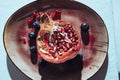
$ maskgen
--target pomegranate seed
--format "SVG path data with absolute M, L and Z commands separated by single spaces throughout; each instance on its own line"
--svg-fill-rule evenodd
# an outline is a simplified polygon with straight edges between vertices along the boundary
M 67 27 L 69 27 L 69 29 L 72 29 L 72 25 L 68 24 L 67 23 Z
M 51 54 L 55 54 L 55 51 L 53 49 L 49 49 L 49 51 Z
M 64 40 L 65 39 L 61 39 L 60 42 L 63 42 Z
M 36 10 L 34 13 L 33 11 L 33 16 L 34 20 L 38 15 L 39 17 L 39 14 Z
M 75 39 L 75 38 L 72 37 L 71 40 L 73 42 L 77 41 Z
M 33 18 L 29 18 L 27 21 L 28 27 L 31 28 L 33 27 L 33 22 L 34 22 Z
M 65 45 L 69 50 L 70 46 L 69 43 L 65 43 L 67 44 Z
M 57 20 L 61 19 L 61 11 L 60 10 L 56 10 L 56 11 L 52 16 L 52 20 Z
M 77 51 L 78 50 L 77 45 L 74 45 L 72 50 L 75 51 Z
M 57 39 L 57 36 L 54 34 L 52 34 L 52 39 L 55 40 Z
M 69 38 L 73 37 L 73 33 L 71 31 L 69 34 L 68 32 L 68 37 L 71 37 Z
M 61 28 L 61 32 L 64 32 L 64 28 Z
M 60 36 L 60 33 L 57 33 L 57 36 Z
M 73 46 L 73 44 L 71 43 L 69 43 L 70 48 L 74 47 Z
M 69 28 L 66 24 L 64 28 L 65 32 L 68 32 Z
M 50 42 L 47 44 L 51 47 L 53 47 L 54 46 L 52 42 Z
M 64 42 L 62 42 L 64 46 L 67 42 L 63 41 Z
M 59 48 L 61 49 L 58 51 L 63 52 L 63 48 Z
M 56 39 L 54 43 L 57 45 L 58 43 L 58 41 Z
M 63 47 L 64 52 L 67 52 L 68 50 L 68 48 L 64 46 Z
M 73 45 L 77 45 L 78 44 L 78 40 L 75 40 L 77 41 L 73 43 Z
M 78 40 L 78 36 L 76 35 L 74 36 L 75 40 Z
M 57 29 L 58 32 L 62 32 L 62 29 L 60 28 Z
M 56 51 L 59 51 L 60 49 L 60 47 L 58 45 L 56 48 Z

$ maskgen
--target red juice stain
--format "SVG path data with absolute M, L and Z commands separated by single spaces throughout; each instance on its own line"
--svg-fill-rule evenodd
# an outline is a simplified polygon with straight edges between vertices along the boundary
M 92 47 L 93 46 L 95 41 L 95 38 L 91 33 L 90 38 L 90 46 Z
M 96 51 L 94 51 L 95 49 L 93 46 L 95 42 L 95 38 L 94 35 L 90 34 L 90 42 L 88 46 L 83 46 L 83 49 L 86 50 L 90 50 L 90 52 L 88 54 L 86 51 L 84 52 L 83 53 L 84 56 L 90 54 L 91 56 L 87 59 L 83 61 L 83 67 L 88 67 L 93 61 L 96 54 Z M 90 67 L 89 67 L 90 69 L 92 68 Z M 93 51 L 93 49 L 94 49 L 94 50 Z
M 25 45 L 27 43 L 26 39 L 28 35 L 28 31 L 26 30 L 22 30 L 24 31 L 18 31 L 17 34 L 17 38 L 18 42 L 20 42 Z
M 28 42 L 23 38 L 21 42 L 24 44 L 26 44 Z
M 92 63 L 93 59 L 92 57 L 84 61 L 83 62 L 83 67 L 87 67 L 88 66 Z

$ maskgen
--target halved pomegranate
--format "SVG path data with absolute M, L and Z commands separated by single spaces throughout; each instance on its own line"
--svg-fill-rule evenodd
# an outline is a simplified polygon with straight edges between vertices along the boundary
M 49 15 L 45 13 L 42 13 L 36 17 L 36 22 L 37 20 L 40 26 L 40 29 L 37 34 L 36 41 L 36 45 L 38 54 L 45 60 L 52 63 L 61 63 L 73 58 L 77 55 L 80 50 L 80 44 L 81 46 L 80 37 L 80 33 L 79 35 L 76 29 L 76 26 L 74 26 L 67 22 L 65 21 L 59 20 L 57 19 L 59 18 L 55 19 L 55 15 L 54 14 L 54 19 L 52 19 Z M 60 17 L 62 16 L 60 16 L 59 19 L 61 19 Z

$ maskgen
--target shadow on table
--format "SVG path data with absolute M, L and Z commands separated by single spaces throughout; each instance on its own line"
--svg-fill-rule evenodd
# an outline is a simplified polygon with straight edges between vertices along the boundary
M 69 65 L 64 64 L 58 65 L 50 64 L 48 62 L 46 68 L 42 69 L 42 67 L 40 72 L 39 72 L 42 77 L 42 80 L 62 80 L 60 79 L 65 80 L 80 80 L 81 74 L 80 76 L 81 72 L 80 65 L 82 63 L 79 63 L 75 66 L 69 67 L 70 68 L 66 70 L 66 68 L 68 68 Z M 12 62 L 9 58 L 8 56 L 7 58 L 7 64 L 9 73 L 12 79 L 13 80 L 32 80 L 29 78 L 20 71 Z M 87 80 L 97 80 L 95 79 L 100 80 L 104 80 L 106 75 L 108 64 L 108 54 L 103 65 L 97 73 L 89 79 Z M 77 62 L 78 59 L 77 58 L 73 60 L 73 62 Z M 44 73 L 44 70 L 47 70 L 45 69 L 49 70 L 47 72 L 45 71 Z M 51 75 L 55 75 L 56 77 L 51 76 Z M 67 74 L 66 76 L 67 72 L 69 72 L 68 76 Z M 73 77 L 67 77 L 71 75 Z M 49 75 L 49 79 L 47 78 Z M 77 72 L 77 73 L 75 72 L 76 70 Z M 62 67 L 57 67 L 60 66 Z M 54 65 L 54 69 L 53 67 Z M 65 74 L 65 78 L 64 76 Z M 48 66 L 50 67 L 47 67 Z
M 81 55 L 77 55 L 74 59 L 69 60 L 63 63 L 58 64 L 48 63 L 44 61 L 46 64 L 43 65 L 45 66 L 40 65 L 39 70 L 40 75 L 42 76 L 42 80 L 81 80 L 81 72 L 83 67 L 82 63 L 83 65 L 82 61 L 83 63 L 82 58 L 82 56 Z

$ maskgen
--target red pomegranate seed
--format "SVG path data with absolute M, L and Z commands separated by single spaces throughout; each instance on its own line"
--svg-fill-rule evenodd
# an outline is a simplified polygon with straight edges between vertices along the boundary
M 73 37 L 73 33 L 71 31 L 69 34 L 68 32 L 68 37 L 72 38 Z
M 74 37 L 72 37 L 71 40 L 73 42 L 75 42 L 76 41 Z
M 35 19 L 39 14 L 39 13 L 35 11 L 34 13 L 33 11 L 33 18 Z
M 52 20 L 57 20 L 61 19 L 61 11 L 60 10 L 56 10 L 54 14 L 52 16 Z
M 64 51 L 63 48 L 59 48 L 61 49 L 58 51 L 63 52 Z
M 66 43 L 65 45 L 69 50 L 70 46 L 69 43 Z
M 33 22 L 34 22 L 33 18 L 29 18 L 27 21 L 28 27 L 31 28 L 33 27 Z
M 68 50 L 68 48 L 64 46 L 63 47 L 64 52 L 67 52 Z
M 58 41 L 56 39 L 54 43 L 57 45 L 58 43 Z
M 67 27 L 69 27 L 69 29 L 72 29 L 72 25 L 68 24 L 67 23 Z
M 78 41 L 78 36 L 77 35 L 74 36 L 76 41 L 77 39 Z
M 60 28 L 57 29 L 58 32 L 62 32 L 62 29 Z
M 73 44 L 71 43 L 69 43 L 70 48 L 74 47 L 73 46 Z
M 60 42 L 64 42 L 64 39 L 61 39 Z
M 75 40 L 77 41 L 73 43 L 73 45 L 77 45 L 78 44 L 78 40 Z
M 53 49 L 49 49 L 49 53 L 54 54 L 55 54 L 55 51 Z

